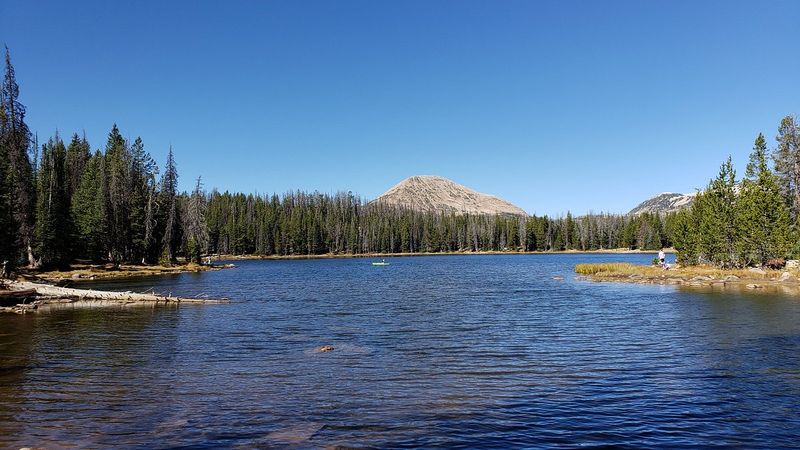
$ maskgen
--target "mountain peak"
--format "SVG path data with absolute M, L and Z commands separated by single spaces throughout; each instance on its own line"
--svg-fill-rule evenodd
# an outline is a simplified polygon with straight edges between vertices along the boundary
M 641 203 L 631 210 L 628 214 L 632 215 L 636 215 L 644 213 L 668 213 L 677 211 L 690 206 L 695 198 L 696 193 L 682 194 L 678 193 L 666 192 L 657 195 Z
M 374 201 L 423 211 L 452 212 L 477 215 L 484 214 L 492 215 L 498 214 L 527 216 L 525 211 L 509 202 L 494 196 L 477 192 L 446 178 L 432 175 L 418 175 L 409 177 L 392 187 Z

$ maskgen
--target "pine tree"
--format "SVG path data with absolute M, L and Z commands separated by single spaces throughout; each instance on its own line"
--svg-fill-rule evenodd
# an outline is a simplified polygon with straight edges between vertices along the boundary
M 177 251 L 181 242 L 181 222 L 177 196 L 178 190 L 178 175 L 174 159 L 172 147 L 170 147 L 164 173 L 161 182 L 161 186 L 159 202 L 159 208 L 162 213 L 163 234 L 162 241 L 162 258 L 167 263 L 171 263 L 175 261 L 177 256 Z
M 77 254 L 95 261 L 103 259 L 107 254 L 106 246 L 107 238 L 107 226 L 108 222 L 105 217 L 106 210 L 105 205 L 103 165 L 103 155 L 98 150 L 88 161 L 82 174 L 80 182 L 74 195 L 71 207 L 72 220 L 75 225 Z
M 188 200 L 185 229 L 187 236 L 188 259 L 192 260 L 199 264 L 202 256 L 208 250 L 209 236 L 206 218 L 207 211 L 206 196 L 202 186 L 201 178 L 198 177 L 195 189 Z
M 800 126 L 792 116 L 787 116 L 782 119 L 776 138 L 778 145 L 773 154 L 776 172 L 783 192 L 787 199 L 790 206 L 792 221 L 797 222 L 800 218 Z
M 35 203 L 34 173 L 29 156 L 29 151 L 31 143 L 31 134 L 25 121 L 26 108 L 19 102 L 19 87 L 16 80 L 14 67 L 11 63 L 9 48 L 5 47 L 5 72 L 0 94 L 0 98 L 4 112 L 0 126 L 0 138 L 2 138 L 8 164 L 6 176 L 6 185 L 10 190 L 10 206 L 13 223 L 11 229 L 15 230 L 12 247 L 17 253 L 8 263 L 14 265 L 19 261 L 22 253 L 26 253 L 29 266 L 35 263 L 32 248 L 34 231 Z
M 735 191 L 736 187 L 735 175 L 730 156 L 727 161 L 722 164 L 717 178 L 711 180 L 706 191 L 696 197 L 692 207 L 693 220 L 697 223 L 697 235 L 696 248 L 699 262 L 704 262 L 723 267 L 732 267 L 739 264 L 737 254 L 740 247 L 737 222 L 736 197 Z
M 130 255 L 130 184 L 130 173 L 131 157 L 126 141 L 122 136 L 116 124 L 114 124 L 109 134 L 104 155 L 105 192 L 106 216 L 107 222 L 109 259 L 116 263 L 126 260 Z
M 85 136 L 79 137 L 77 133 L 74 133 L 66 152 L 65 169 L 66 170 L 65 179 L 67 194 L 70 200 L 77 190 L 80 183 L 81 177 L 88 161 L 91 156 L 91 152 L 89 144 Z
M 769 259 L 788 256 L 791 230 L 790 221 L 790 214 L 784 198 L 781 194 L 777 178 L 769 168 L 766 142 L 762 134 L 759 134 L 755 141 L 740 194 L 738 210 L 739 216 L 739 230 L 741 238 L 740 251 L 745 264 L 766 264 Z
M 677 252 L 677 262 L 683 265 L 693 265 L 697 264 L 698 260 L 697 224 L 695 220 L 696 216 L 694 213 L 697 207 L 694 206 L 690 209 L 683 209 L 669 216 L 667 220 L 667 226 L 673 245 Z
M 38 185 L 36 227 L 36 247 L 39 258 L 38 266 L 45 267 L 62 267 L 67 266 L 72 258 L 70 251 L 70 233 L 71 227 L 70 220 L 69 201 L 65 179 L 66 148 L 57 133 L 42 147 L 42 155 L 41 166 L 38 176 Z
M 146 262 L 150 254 L 153 240 L 152 231 L 154 217 L 153 204 L 155 198 L 156 178 L 158 171 L 157 165 L 151 156 L 145 150 L 141 138 L 137 137 L 130 149 L 131 158 L 129 180 L 130 184 L 128 192 L 129 199 L 130 235 L 130 260 Z
M 15 260 L 19 250 L 14 245 L 16 241 L 13 225 L 11 191 L 8 181 L 9 164 L 8 163 L 8 150 L 5 145 L 5 141 L 0 135 L 0 279 L 8 276 L 7 270 L 11 268 L 10 264 Z M 4 118 L 5 114 L 2 102 L 0 102 L 0 124 L 4 122 Z

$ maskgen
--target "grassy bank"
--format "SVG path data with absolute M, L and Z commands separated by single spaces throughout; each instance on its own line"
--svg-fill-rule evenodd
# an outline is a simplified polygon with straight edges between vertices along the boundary
M 783 270 L 742 269 L 722 269 L 710 266 L 693 266 L 687 267 L 673 266 L 668 271 L 658 266 L 646 266 L 627 263 L 599 263 L 595 264 L 579 264 L 574 268 L 577 274 L 593 281 L 605 281 L 650 284 L 668 284 L 694 286 L 733 286 L 751 289 L 759 289 L 773 287 L 787 287 L 795 289 L 800 288 L 799 272 Z

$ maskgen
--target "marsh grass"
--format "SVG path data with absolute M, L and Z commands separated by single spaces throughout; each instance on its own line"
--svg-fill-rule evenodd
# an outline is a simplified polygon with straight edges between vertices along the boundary
M 673 267 L 669 270 L 665 270 L 658 266 L 646 265 L 636 265 L 629 263 L 615 262 L 617 263 L 604 263 L 576 264 L 575 269 L 576 274 L 594 276 L 601 278 L 606 277 L 611 278 L 635 275 L 651 278 L 664 278 L 668 277 L 681 278 L 691 278 L 697 276 L 704 276 L 714 279 L 721 279 L 727 276 L 733 275 L 745 280 L 766 280 L 779 277 L 783 271 L 777 270 L 766 270 L 765 275 L 746 269 L 722 269 L 711 266 L 705 266 Z

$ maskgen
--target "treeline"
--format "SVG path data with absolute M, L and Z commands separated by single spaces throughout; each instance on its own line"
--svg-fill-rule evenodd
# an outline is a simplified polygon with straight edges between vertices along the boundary
M 610 215 L 589 215 L 574 219 L 569 212 L 565 218 L 471 215 L 419 211 L 366 201 L 351 193 L 328 194 L 295 192 L 282 195 L 262 196 L 214 192 L 208 198 L 209 252 L 226 254 L 288 255 L 439 252 L 592 250 L 624 247 L 631 248 L 655 249 L 670 245 L 662 219 L 658 214 L 645 214 L 633 217 Z
M 683 210 L 671 218 L 671 234 L 681 264 L 710 264 L 726 268 L 765 265 L 771 260 L 783 259 L 800 256 L 800 244 L 798 240 L 798 220 L 800 216 L 800 128 L 793 117 L 787 116 L 781 121 L 776 139 L 777 147 L 770 153 L 763 134 L 756 137 L 743 180 L 737 180 L 730 156 L 722 165 L 719 173 L 696 198 L 690 209 Z

